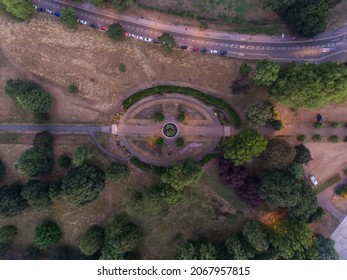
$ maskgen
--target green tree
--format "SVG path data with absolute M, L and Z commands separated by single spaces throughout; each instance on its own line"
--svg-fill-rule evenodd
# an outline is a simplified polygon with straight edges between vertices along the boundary
M 51 148 L 52 145 L 54 140 L 52 133 L 51 133 L 48 131 L 41 131 L 43 132 L 38 132 L 35 136 L 33 140 L 33 145 L 36 146 L 41 146 L 49 148 Z
M 116 41 L 122 40 L 125 36 L 125 32 L 121 24 L 117 23 L 114 23 L 109 26 L 107 31 L 106 33 L 108 37 Z
M 3 178 L 4 180 L 4 178 L 6 174 L 6 166 L 2 161 L 0 158 L 0 182 Z
M 120 244 L 117 240 L 108 240 L 103 248 L 102 247 L 101 253 L 100 260 L 124 260 L 125 258 L 125 256 Z
M 44 221 L 40 226 L 36 227 L 34 236 L 33 240 L 33 244 L 36 248 L 41 249 L 45 249 L 51 247 L 59 242 L 60 239 L 62 235 L 62 233 L 59 227 L 56 223 L 49 221 Z
M 244 63 L 242 63 L 239 68 L 239 72 L 242 77 L 247 77 L 249 74 L 251 70 L 251 68 L 248 64 Z
M 302 144 L 295 146 L 296 154 L 294 161 L 300 164 L 306 164 L 312 159 L 310 151 L 307 147 Z
M 61 155 L 60 154 L 58 161 L 59 167 L 63 168 L 67 168 L 71 166 L 72 161 L 69 155 L 65 154 Z
M 267 60 L 262 60 L 257 62 L 256 67 L 255 81 L 257 85 L 262 85 L 269 86 L 273 84 L 278 78 L 280 67 L 278 63 L 269 61 Z
M 215 246 L 209 242 L 205 243 L 188 242 L 183 244 L 178 245 L 177 250 L 176 248 L 177 253 L 176 253 L 179 260 L 215 260 L 217 259 L 217 255 Z
M 17 234 L 17 228 L 15 226 L 11 225 L 7 225 L 0 228 L 0 244 L 6 244 L 10 242 Z
M 51 95 L 40 90 L 34 90 L 27 94 L 22 94 L 17 96 L 16 99 L 19 105 L 27 112 L 33 114 L 47 113 L 51 109 L 52 99 Z
M 258 103 L 252 105 L 247 108 L 246 114 L 246 118 L 248 125 L 252 128 L 257 128 L 265 125 L 267 121 L 271 120 L 272 114 L 272 106 L 267 104 L 262 104 Z
M 128 8 L 134 3 L 134 0 L 111 0 L 111 2 L 114 8 L 121 12 L 125 11 Z
M 75 167 L 78 167 L 86 163 L 94 158 L 94 151 L 92 146 L 90 145 L 80 145 L 80 146 L 76 148 L 73 154 L 73 157 L 72 162 Z
M 62 181 L 62 194 L 67 201 L 78 207 L 83 206 L 97 199 L 99 195 L 103 190 L 105 186 L 105 175 L 103 171 L 93 166 L 89 165 L 82 165 L 82 166 L 69 170 L 65 176 Z
M 208 23 L 204 21 L 200 21 L 199 25 L 199 29 L 202 31 L 207 30 L 208 26 Z
M 18 215 L 24 211 L 29 205 L 27 201 L 23 198 L 21 194 L 22 188 L 23 186 L 19 183 L 15 183 L 11 185 L 5 185 L 0 188 L 0 217 L 3 218 L 8 217 L 12 217 Z
M 68 87 L 68 92 L 73 93 L 74 94 L 78 92 L 78 88 L 77 85 L 73 84 L 70 84 Z
M 296 155 L 296 150 L 285 141 L 285 140 L 277 138 L 273 138 L 275 139 L 270 140 L 265 151 L 262 156 L 263 160 L 263 164 L 265 168 L 272 169 L 284 169 L 290 165 L 293 161 Z
M 295 3 L 296 0 L 263 0 L 263 5 L 264 9 L 267 9 L 276 11 L 280 13 L 282 13 L 284 12 Z
M 280 220 L 275 224 L 270 232 L 270 242 L 280 254 L 283 258 L 288 259 L 292 259 L 296 254 L 305 252 L 312 244 L 313 237 L 312 233 L 304 221 L 290 220 L 287 218 Z
M 120 163 L 114 162 L 113 161 L 106 171 L 106 179 L 111 182 L 115 184 L 121 183 L 122 182 L 128 178 L 130 174 L 130 171 L 127 165 L 122 164 Z
M 176 46 L 176 43 L 174 37 L 169 33 L 165 32 L 157 38 L 162 47 L 166 52 L 170 52 L 172 49 L 172 48 Z
M 266 148 L 268 140 L 262 135 L 255 131 L 251 129 L 243 129 L 239 135 L 233 136 L 229 138 L 225 141 L 224 153 L 223 154 L 225 159 L 229 159 L 233 162 L 235 166 L 242 165 L 243 163 L 252 161 L 253 157 L 259 156 Z
M 236 235 L 232 235 L 226 240 L 225 245 L 229 254 L 232 259 L 237 260 L 247 260 L 248 258 L 246 253 L 240 240 Z
M 193 243 L 189 242 L 186 243 L 178 245 L 176 251 L 177 258 L 180 260 L 197 260 L 197 255 L 196 248 Z
M 338 64 L 330 62 L 316 65 L 317 64 L 293 64 L 280 71 L 279 78 L 271 91 L 271 97 L 280 103 L 292 108 L 318 108 L 326 105 L 345 102 L 347 97 L 347 68 L 342 64 Z
M 82 237 L 79 244 L 79 247 L 81 251 L 84 255 L 88 256 L 92 255 L 98 251 L 104 246 L 105 242 L 105 230 L 97 225 L 93 225 L 95 226 L 90 227 L 87 231 Z
M 22 191 L 22 195 L 28 202 L 36 211 L 42 211 L 47 210 L 51 208 L 53 203 L 52 202 L 49 196 L 49 185 L 38 180 L 29 180 L 23 188 Z
M 31 14 L 34 10 L 31 1 L 27 0 L 0 0 L 0 5 L 4 6 L 5 11 L 11 14 L 18 19 L 22 20 L 26 20 Z
M 318 235 L 317 239 L 316 237 L 316 242 L 318 246 L 318 259 L 321 260 L 338 260 L 339 258 L 334 246 L 335 245 L 335 241 L 334 241 L 330 238 L 326 238 L 320 235 Z
M 202 167 L 200 163 L 194 161 L 189 159 L 185 161 L 183 165 L 176 165 L 172 167 L 167 169 L 161 176 L 161 181 L 166 184 L 170 185 L 170 186 L 178 191 L 182 191 L 185 187 L 190 186 L 195 186 L 200 180 L 203 173 Z
M 60 198 L 62 193 L 62 178 L 59 179 L 54 181 L 53 181 L 49 184 L 49 188 L 48 193 L 50 199 L 53 200 Z
M 107 0 L 92 0 L 90 1 L 93 5 L 98 6 L 102 6 L 106 4 L 107 2 Z
M 244 237 L 250 245 L 260 253 L 263 252 L 267 251 L 269 247 L 269 245 L 266 232 L 262 225 L 258 222 L 254 221 L 248 221 L 245 225 L 243 229 L 242 233 Z
M 61 10 L 60 15 L 60 20 L 66 27 L 71 28 L 77 28 L 77 24 L 76 11 L 74 8 L 70 7 L 69 7 Z
M 16 168 L 23 174 L 29 177 L 35 177 L 44 175 L 48 173 L 51 169 L 53 165 L 52 151 L 48 148 L 39 146 L 35 146 L 23 152 L 16 162 Z

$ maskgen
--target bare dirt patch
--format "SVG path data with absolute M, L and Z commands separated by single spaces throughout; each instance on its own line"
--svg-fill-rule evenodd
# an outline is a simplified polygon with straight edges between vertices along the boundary
M 327 29 L 335 28 L 340 26 L 343 25 L 347 24 L 347 19 L 346 21 L 347 15 L 347 0 L 342 0 L 341 3 L 337 4 L 336 6 L 329 10 L 328 21 Z

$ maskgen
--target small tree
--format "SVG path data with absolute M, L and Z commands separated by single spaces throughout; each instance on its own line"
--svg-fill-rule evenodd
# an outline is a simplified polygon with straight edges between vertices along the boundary
M 124 39 L 125 35 L 125 32 L 121 24 L 117 23 L 114 23 L 109 26 L 107 31 L 106 33 L 108 37 L 116 41 L 120 41 L 120 40 Z
M 299 135 L 298 134 L 297 139 L 298 141 L 303 142 L 306 140 L 307 136 L 303 134 Z
M 315 142 L 317 142 L 321 141 L 321 135 L 317 134 L 316 134 L 312 136 L 312 140 Z
M 24 211 L 29 205 L 27 201 L 22 197 L 21 193 L 22 189 L 22 185 L 18 183 L 15 183 L 11 185 L 5 185 L 0 188 L 0 217 L 3 218 L 8 217 L 12 217 L 18 215 Z
M 34 236 L 33 240 L 33 244 L 36 248 L 41 249 L 45 249 L 51 247 L 59 242 L 60 239 L 62 235 L 61 231 L 59 227 L 56 223 L 49 221 L 44 221 L 40 226 L 36 227 Z
M 270 122 L 274 130 L 277 131 L 281 130 L 283 128 L 283 124 L 281 120 L 272 119 L 271 122 Z
M 125 64 L 122 63 L 118 65 L 118 68 L 119 72 L 124 73 L 126 72 L 126 68 Z
M 248 108 L 246 112 L 246 119 L 249 126 L 253 128 L 257 128 L 265 125 L 267 121 L 271 120 L 272 115 L 272 111 L 271 110 L 272 106 L 267 104 L 261 104 L 257 103 L 259 104 L 254 104 L 249 107 Z
M 164 115 L 160 112 L 158 112 L 154 114 L 154 119 L 156 122 L 160 122 L 164 120 Z
M 93 147 L 90 145 L 82 145 L 76 148 L 74 152 L 72 162 L 75 167 L 78 167 L 86 163 L 94 158 L 94 154 Z
M 52 151 L 49 148 L 40 146 L 35 146 L 23 152 L 16 162 L 16 168 L 23 174 L 29 177 L 35 177 L 44 175 L 48 173 L 51 169 L 53 165 Z
M 262 156 L 262 157 L 264 161 L 264 165 L 266 168 L 273 169 L 283 169 L 293 162 L 294 159 L 296 154 L 296 150 L 288 144 L 285 140 L 276 138 L 271 140 L 270 140 L 265 151 Z
M 180 113 L 177 117 L 177 120 L 181 122 L 183 122 L 185 119 L 185 114 L 184 113 Z
M 100 260 L 124 260 L 125 258 L 125 256 L 120 244 L 121 243 L 117 240 L 107 240 L 105 246 L 102 248 L 101 253 Z
M 130 171 L 127 165 L 122 164 L 115 162 L 113 162 L 108 168 L 106 171 L 106 179 L 111 182 L 115 184 L 121 183 L 122 182 L 128 178 L 130 174 Z
M 203 31 L 207 30 L 208 26 L 208 23 L 204 21 L 201 21 L 199 24 L 199 28 L 202 32 Z
M 60 197 L 62 193 L 62 178 L 59 179 L 54 181 L 53 181 L 49 184 L 49 188 L 48 193 L 50 199 L 53 200 L 60 198 Z
M 74 8 L 70 7 L 69 7 L 61 10 L 60 15 L 60 20 L 63 24 L 69 28 L 75 28 L 77 27 L 77 23 L 76 12 Z
M 21 94 L 16 97 L 16 100 L 21 107 L 27 112 L 33 114 L 37 114 L 46 113 L 50 110 L 52 102 L 52 98 L 50 94 L 46 93 L 41 90 L 34 90 L 27 94 Z
M 44 147 L 51 148 L 52 145 L 54 140 L 53 135 L 48 131 L 43 131 L 36 134 L 33 140 L 33 145 L 36 146 L 40 146 Z
M 7 244 L 9 242 L 16 236 L 17 232 L 17 228 L 15 226 L 11 225 L 7 225 L 0 228 L 0 244 Z
M 256 67 L 255 81 L 257 85 L 262 85 L 269 86 L 277 80 L 280 68 L 279 64 L 277 63 L 266 60 L 262 60 L 257 62 Z
M 179 147 L 183 146 L 184 144 L 185 143 L 183 138 L 182 137 L 178 137 L 180 138 L 177 138 L 176 142 L 176 146 Z
M 36 211 L 41 211 L 50 209 L 52 206 L 52 202 L 49 196 L 49 185 L 38 180 L 29 180 L 22 190 L 22 195 L 28 202 Z
M 167 52 L 171 52 L 173 47 L 177 46 L 174 38 L 170 33 L 164 32 L 162 35 L 157 38 L 163 49 Z
M 296 154 L 295 159 L 294 159 L 297 163 L 302 164 L 306 164 L 311 160 L 312 160 L 311 154 L 309 149 L 302 144 L 301 145 L 295 146 Z
M 72 161 L 70 157 L 66 154 L 64 154 L 60 156 L 58 160 L 58 163 L 61 168 L 67 168 L 71 166 Z
M 157 139 L 156 137 L 155 143 L 157 147 L 161 147 L 164 143 L 164 139 L 162 137 L 158 137 Z
M 327 139 L 331 142 L 334 143 L 338 143 L 340 141 L 339 136 L 335 135 L 331 136 Z
M 248 64 L 244 63 L 243 63 L 240 65 L 239 72 L 242 77 L 247 77 L 249 74 L 251 70 L 251 68 Z
M 84 255 L 88 256 L 92 255 L 98 251 L 104 246 L 105 240 L 105 230 L 102 228 L 98 226 L 94 225 L 95 226 L 90 227 L 86 233 L 82 237 L 79 244 L 79 247 L 81 251 Z
M 68 87 L 68 91 L 69 93 L 73 93 L 74 94 L 78 92 L 78 89 L 77 85 L 73 84 L 70 84 Z

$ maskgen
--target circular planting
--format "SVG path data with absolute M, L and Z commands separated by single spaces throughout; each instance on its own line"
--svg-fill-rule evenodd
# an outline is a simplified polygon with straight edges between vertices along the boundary
M 177 135 L 178 131 L 178 130 L 177 126 L 173 123 L 166 123 L 163 127 L 163 133 L 166 137 L 171 138 L 175 137 Z

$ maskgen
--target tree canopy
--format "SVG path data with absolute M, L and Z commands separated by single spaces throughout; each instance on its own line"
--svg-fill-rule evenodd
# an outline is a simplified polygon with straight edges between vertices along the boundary
M 273 84 L 277 80 L 280 69 L 280 67 L 278 63 L 270 61 L 265 59 L 266 60 L 261 60 L 257 62 L 256 67 L 256 72 L 255 77 L 254 79 L 257 85 L 262 85 L 269 86 Z
M 5 185 L 0 188 L 0 217 L 3 218 L 8 217 L 12 217 L 18 215 L 24 211 L 29 205 L 27 201 L 23 198 L 21 194 L 22 188 L 23 186 L 19 183 L 15 183 L 11 185 Z
M 36 211 L 40 211 L 49 210 L 52 206 L 52 202 L 49 196 L 49 184 L 41 182 L 42 181 L 36 180 L 29 180 L 23 188 L 22 191 L 22 195 L 28 202 Z
M 251 129 L 243 129 L 239 135 L 233 136 L 227 139 L 226 138 L 224 149 L 224 158 L 229 159 L 237 166 L 247 162 L 251 162 L 253 158 L 260 155 L 266 148 L 268 142 L 266 138 L 262 135 L 255 131 Z
M 11 225 L 7 225 L 0 228 L 0 244 L 6 244 L 12 240 L 17 234 L 17 228 L 15 226 Z
M 53 165 L 52 151 L 48 147 L 35 146 L 23 152 L 16 162 L 16 168 L 23 174 L 29 177 L 35 177 L 44 175 L 48 173 L 51 169 Z
M 161 179 L 163 183 L 168 184 L 172 187 L 178 191 L 182 191 L 186 187 L 191 186 L 195 186 L 199 182 L 201 177 L 203 173 L 202 167 L 200 163 L 189 159 L 185 161 L 183 165 L 176 165 L 170 168 L 167 168 L 165 172 L 161 175 Z
M 278 80 L 271 91 L 270 95 L 278 102 L 293 108 L 319 108 L 331 104 L 345 102 L 347 97 L 347 68 L 342 64 L 329 62 L 316 65 L 318 64 L 292 64 L 285 68 L 281 69 Z
M 130 173 L 130 171 L 127 165 L 122 164 L 120 163 L 114 162 L 107 168 L 106 173 L 106 179 L 111 182 L 115 184 L 123 182 L 123 181 L 129 177 Z
M 174 37 L 169 33 L 165 32 L 157 38 L 162 47 L 166 52 L 170 52 L 172 49 L 172 48 L 176 46 L 176 43 Z
M 204 243 L 192 242 L 186 242 L 186 243 L 178 245 L 177 250 L 177 258 L 180 260 L 216 260 L 217 258 L 217 254 L 215 246 L 209 242 Z
M 32 2 L 29 0 L 0 0 L 0 5 L 4 6 L 5 11 L 11 14 L 18 19 L 22 20 L 26 20 L 31 14 L 34 10 L 32 6 Z
M 292 163 L 294 159 L 296 154 L 296 150 L 285 141 L 284 139 L 275 138 L 271 140 L 270 140 L 266 148 L 266 149 L 262 155 L 263 163 L 264 167 L 270 169 L 284 169 Z
M 243 62 L 240 66 L 239 71 L 240 75 L 244 77 L 247 77 L 251 70 L 251 68 L 248 64 L 244 63 Z
M 90 145 L 79 145 L 75 150 L 73 154 L 72 162 L 75 167 L 78 167 L 86 163 L 94 158 L 94 151 L 92 146 Z
M 134 2 L 134 0 L 111 0 L 111 2 L 114 8 L 121 12 L 124 11 L 131 6 Z
M 268 104 L 262 104 L 258 103 L 252 105 L 247 108 L 246 114 L 246 118 L 248 125 L 252 128 L 256 128 L 264 126 L 266 122 L 270 120 L 272 116 L 272 106 Z
M 62 194 L 67 201 L 78 207 L 83 206 L 97 199 L 99 195 L 103 190 L 105 186 L 105 175 L 103 171 L 93 166 L 89 165 L 82 165 L 82 166 L 69 170 L 65 176 L 62 181 Z
M 41 131 L 36 134 L 33 140 L 33 145 L 36 146 L 41 146 L 49 148 L 51 148 L 54 139 L 52 133 L 51 133 L 48 131 Z
M 88 256 L 92 255 L 98 251 L 104 246 L 105 242 L 105 230 L 97 225 L 93 225 L 95 226 L 90 227 L 87 231 L 82 237 L 79 244 L 79 247 L 81 251 L 84 255 Z
M 51 247 L 59 242 L 60 239 L 62 235 L 61 231 L 58 225 L 54 222 L 48 221 L 44 221 L 40 226 L 36 227 L 34 236 L 33 240 L 33 244 L 36 248 L 41 249 L 45 249 Z
M 125 33 L 124 29 L 121 24 L 117 23 L 112 23 L 108 28 L 108 29 L 106 33 L 108 37 L 116 41 L 118 41 L 124 38 L 125 37 Z
M 60 20 L 63 24 L 69 28 L 76 28 L 77 26 L 76 10 L 72 7 L 68 7 L 63 9 L 60 11 Z
M 244 237 L 253 248 L 257 250 L 259 253 L 267 251 L 269 247 L 268 238 L 265 230 L 262 225 L 258 222 L 254 221 L 248 221 L 245 225 L 243 229 L 242 233 Z
M 318 246 L 318 259 L 321 260 L 338 260 L 339 258 L 335 249 L 334 244 L 335 246 L 335 241 L 334 241 L 330 238 L 326 238 L 320 235 L 316 237 L 316 242 Z

